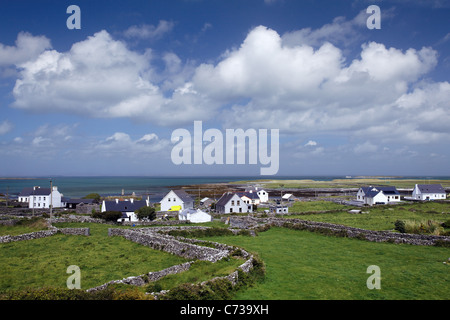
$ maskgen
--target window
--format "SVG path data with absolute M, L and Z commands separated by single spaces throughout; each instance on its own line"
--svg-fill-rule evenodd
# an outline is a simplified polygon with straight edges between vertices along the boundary
M 232 200 L 231 203 L 232 206 L 236 205 L 234 204 L 234 200 Z
M 168 198 L 169 203 L 171 200 L 171 198 Z
M 230 213 L 234 212 L 233 211 L 232 207 L 231 209 L 230 207 Z
M 43 197 L 44 202 L 46 199 L 46 197 Z
M 237 201 L 237 205 L 239 206 L 240 205 L 240 201 L 238 199 Z

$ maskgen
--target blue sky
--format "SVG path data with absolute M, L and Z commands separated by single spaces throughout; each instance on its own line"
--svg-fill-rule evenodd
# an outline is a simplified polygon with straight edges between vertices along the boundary
M 449 175 L 450 139 L 450 0 L 351 0 L 347 1 L 279 0 L 61 1 L 5 1 L 0 3 L 0 176 L 117 175 L 259 175 L 261 165 L 175 165 L 171 158 L 173 131 L 178 128 L 193 130 L 194 121 L 202 121 L 204 129 L 278 129 L 280 134 L 278 175 Z M 81 8 L 81 29 L 68 29 L 66 8 L 73 4 Z M 365 11 L 371 4 L 381 8 L 381 29 L 368 29 L 366 22 L 371 15 Z

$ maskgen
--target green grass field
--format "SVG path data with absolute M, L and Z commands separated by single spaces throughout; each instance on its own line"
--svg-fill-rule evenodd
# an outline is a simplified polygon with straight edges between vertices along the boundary
M 263 281 L 250 288 L 239 291 L 234 299 L 242 300 L 300 300 L 305 299 L 336 300 L 356 300 L 375 299 L 404 300 L 429 299 L 433 300 L 450 299 L 450 265 L 443 264 L 450 256 L 450 250 L 446 248 L 429 247 L 370 242 L 347 238 L 329 237 L 305 231 L 272 228 L 268 231 L 259 233 L 258 237 L 253 238 L 241 236 L 212 238 L 211 240 L 239 246 L 253 252 L 257 252 L 266 264 L 266 276 Z M 370 264 L 379 266 L 381 273 L 381 289 L 368 290 L 366 283 L 370 274 L 366 273 Z
M 239 246 L 258 255 L 266 264 L 266 275 L 263 281 L 237 292 L 235 299 L 246 300 L 300 300 L 305 299 L 320 300 L 379 300 L 450 300 L 450 248 L 378 243 L 355 239 L 327 236 L 311 232 L 278 228 L 273 228 L 264 232 L 259 232 L 257 237 L 241 236 L 210 237 L 205 239 Z M 69 276 L 66 272 L 68 265 L 80 266 L 82 289 L 94 287 L 110 281 L 159 270 L 187 261 L 180 257 L 147 248 L 119 237 L 107 237 L 108 225 L 66 223 L 55 225 L 59 227 L 91 227 L 91 237 L 60 235 L 29 241 L 0 244 L 0 266 L 2 273 L 0 280 L 0 291 L 49 286 L 64 288 Z M 300 213 L 331 210 L 325 213 L 290 215 L 284 218 L 296 218 L 335 223 L 373 230 L 393 230 L 396 219 L 407 219 L 447 221 L 450 215 L 450 204 L 430 202 L 363 208 L 364 214 L 351 214 L 346 211 L 347 207 L 329 202 L 320 201 L 316 202 L 298 202 L 293 206 Z M 180 284 L 203 281 L 231 273 L 243 260 L 231 259 L 215 264 L 197 261 L 189 271 L 164 278 L 155 284 L 157 288 L 168 289 Z M 39 221 L 12 227 L 0 226 L 0 235 L 25 233 L 40 230 L 44 227 Z M 369 276 L 366 269 L 371 265 L 379 266 L 381 273 L 381 289 L 368 290 L 366 283 Z M 228 227 L 222 223 L 215 221 L 204 225 L 218 227 Z
M 323 201 L 314 201 L 312 202 L 296 202 L 290 210 L 291 213 L 296 213 L 315 212 L 325 210 L 331 210 L 331 212 L 316 214 L 303 214 L 286 216 L 286 218 L 297 218 L 307 220 L 340 224 L 358 228 L 373 230 L 393 230 L 395 221 L 398 220 L 413 220 L 417 221 L 432 220 L 440 222 L 444 222 L 450 219 L 450 203 L 443 203 L 431 202 L 417 203 L 405 202 L 407 203 L 388 206 L 384 205 L 380 206 L 357 208 L 365 213 L 357 214 L 348 213 L 348 210 L 338 211 L 344 209 L 352 209 L 349 207 L 334 203 Z

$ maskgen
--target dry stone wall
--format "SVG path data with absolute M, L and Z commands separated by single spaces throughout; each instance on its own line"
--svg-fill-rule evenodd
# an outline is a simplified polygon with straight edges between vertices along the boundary
M 208 261 L 215 262 L 227 256 L 229 251 L 216 249 L 214 248 L 204 247 L 180 241 L 172 236 L 160 234 L 151 229 L 154 228 L 130 229 L 109 228 L 107 233 L 111 236 L 122 236 L 131 241 L 153 248 L 153 249 L 165 251 L 170 253 L 190 259 L 204 260 Z
M 235 217 L 230 220 L 230 226 L 234 228 L 241 228 L 246 229 L 259 228 L 263 226 L 267 226 L 288 227 L 308 230 L 311 231 L 329 231 L 329 233 L 337 235 L 344 235 L 348 237 L 359 238 L 376 242 L 387 242 L 402 243 L 416 245 L 435 245 L 437 241 L 441 241 L 450 242 L 450 237 L 442 236 L 416 234 L 398 233 L 386 231 L 375 231 L 356 228 L 335 224 L 297 219 L 269 218 Z

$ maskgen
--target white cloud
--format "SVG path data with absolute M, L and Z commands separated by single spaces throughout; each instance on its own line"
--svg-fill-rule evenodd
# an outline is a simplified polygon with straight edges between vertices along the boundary
M 129 50 L 124 42 L 113 40 L 107 31 L 100 31 L 86 40 L 74 44 L 69 52 L 61 53 L 54 50 L 42 53 L 36 60 L 27 62 L 21 65 L 22 69 L 20 78 L 16 82 L 13 92 L 15 98 L 14 107 L 35 112 L 55 112 L 70 113 L 99 118 L 115 118 L 119 117 L 135 119 L 141 121 L 148 121 L 162 125 L 189 121 L 195 119 L 197 115 L 191 111 L 209 102 L 191 92 L 174 92 L 173 96 L 165 97 L 157 84 L 152 82 L 152 76 L 154 72 L 149 64 L 148 56 Z M 168 63 L 172 69 L 176 67 L 177 62 L 174 56 L 167 56 Z
M 158 39 L 170 32 L 171 32 L 175 25 L 173 21 L 160 20 L 157 26 L 145 24 L 139 26 L 135 25 L 128 28 L 124 33 L 125 36 L 129 38 L 150 39 Z
M 0 66 L 4 66 L 17 65 L 30 60 L 34 59 L 45 50 L 50 49 L 51 45 L 50 40 L 43 36 L 34 36 L 29 33 L 25 32 L 20 32 L 17 37 L 17 39 L 15 42 L 15 46 L 9 46 L 0 44 Z
M 162 151 L 167 150 L 170 145 L 169 140 L 161 139 L 154 133 L 146 134 L 139 139 L 133 140 L 129 134 L 121 132 L 117 132 L 104 140 L 97 143 L 93 149 L 100 151 L 101 156 L 109 156 L 119 154 L 126 157 L 143 157 L 157 153 L 162 157 Z
M 0 123 L 0 135 L 3 135 L 9 132 L 13 129 L 13 124 L 8 121 L 9 120 L 4 120 L 4 121 Z
M 309 141 L 304 145 L 307 146 L 317 146 L 317 142 L 315 141 L 309 140 L 311 141 Z

